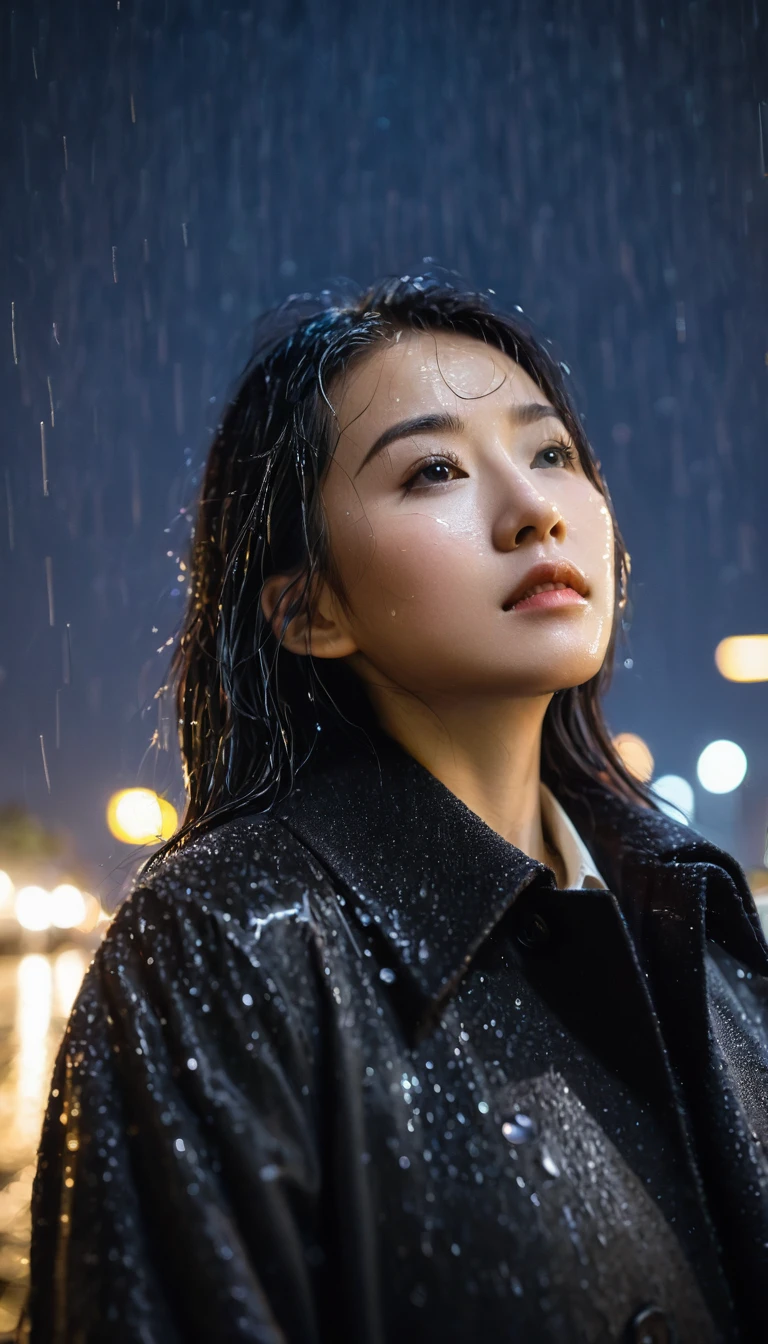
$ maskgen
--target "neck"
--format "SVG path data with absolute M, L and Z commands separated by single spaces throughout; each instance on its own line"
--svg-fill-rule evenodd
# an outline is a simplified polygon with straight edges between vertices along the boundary
M 381 727 L 490 827 L 529 856 L 553 868 L 559 884 L 563 885 L 565 874 L 559 857 L 548 847 L 543 830 L 540 800 L 540 763 L 542 724 L 551 695 L 493 701 L 484 695 L 473 702 L 465 697 L 431 696 L 428 704 L 376 679 L 368 682 L 369 695 Z

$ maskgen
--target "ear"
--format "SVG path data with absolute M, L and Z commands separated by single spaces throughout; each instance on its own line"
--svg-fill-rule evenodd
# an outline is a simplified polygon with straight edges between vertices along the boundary
M 339 600 L 326 581 L 316 577 L 310 593 L 306 595 L 302 609 L 291 619 L 282 635 L 282 647 L 295 654 L 325 658 L 342 658 L 358 651 L 347 617 Z M 261 596 L 261 605 L 265 618 L 271 624 L 275 638 L 279 639 L 289 606 L 300 598 L 305 582 L 304 574 L 274 574 L 265 581 Z

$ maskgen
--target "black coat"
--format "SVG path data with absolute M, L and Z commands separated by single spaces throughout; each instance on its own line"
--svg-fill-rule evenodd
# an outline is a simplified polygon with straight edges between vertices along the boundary
M 768 952 L 744 876 L 731 858 L 669 819 L 617 801 L 598 785 L 565 804 L 611 890 L 558 891 L 552 873 L 497 835 L 420 765 L 382 734 L 376 759 L 367 747 L 309 768 L 276 818 L 245 817 L 223 824 L 137 880 L 87 974 L 58 1057 L 34 1192 L 30 1302 L 20 1336 L 35 1344 L 263 1342 L 601 1344 L 620 1340 L 763 1341 L 768 1334 L 768 1032 Z

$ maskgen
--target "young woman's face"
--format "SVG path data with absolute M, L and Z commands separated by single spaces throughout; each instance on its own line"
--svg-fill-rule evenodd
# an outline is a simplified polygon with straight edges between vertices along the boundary
M 583 683 L 600 669 L 611 633 L 614 603 L 613 527 L 604 499 L 585 474 L 567 430 L 537 385 L 509 356 L 470 337 L 445 333 L 402 333 L 399 339 L 376 347 L 330 390 L 341 434 L 322 490 L 331 548 L 349 602 L 348 629 L 370 676 L 378 672 L 417 696 L 532 696 Z M 525 600 L 526 589 L 548 583 L 550 592 Z

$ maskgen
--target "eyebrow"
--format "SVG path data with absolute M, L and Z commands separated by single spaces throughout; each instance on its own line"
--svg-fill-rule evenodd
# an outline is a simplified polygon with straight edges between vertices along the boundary
M 370 461 L 394 441 L 416 435 L 442 432 L 458 435 L 466 432 L 466 425 L 459 417 L 448 412 L 440 412 L 414 417 L 395 423 L 380 434 L 368 450 L 363 460 L 355 473 L 355 478 Z M 514 426 L 526 426 L 544 419 L 556 419 L 567 429 L 563 416 L 552 405 L 536 402 L 515 404 L 509 411 L 509 419 Z

